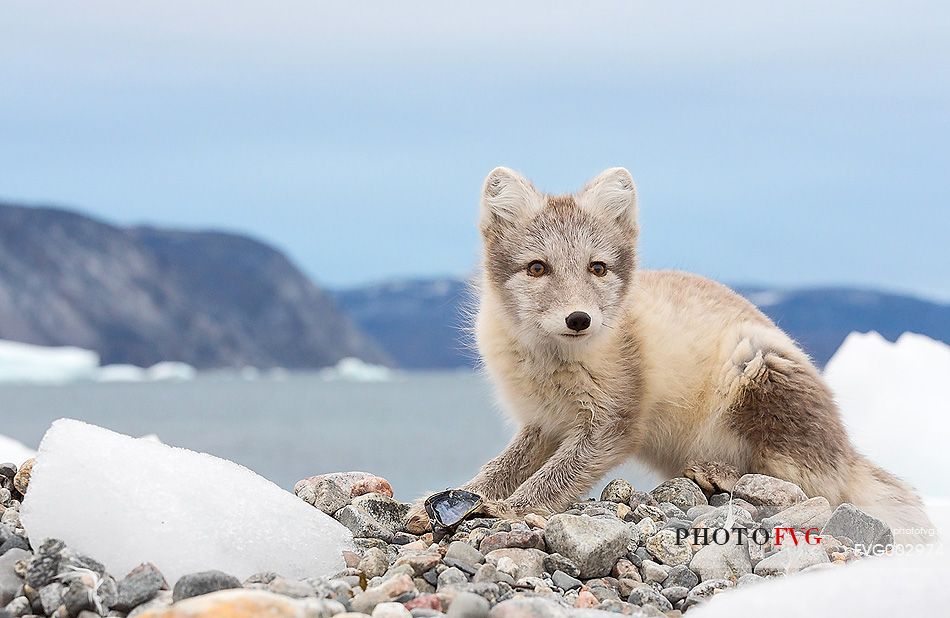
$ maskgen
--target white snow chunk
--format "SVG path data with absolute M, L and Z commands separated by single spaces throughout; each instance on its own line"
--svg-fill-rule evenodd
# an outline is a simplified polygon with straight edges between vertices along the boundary
M 290 578 L 328 576 L 345 568 L 341 551 L 353 549 L 352 533 L 332 518 L 242 466 L 213 456 L 123 435 L 72 419 L 59 419 L 45 434 L 33 469 L 29 489 L 21 510 L 21 518 L 35 548 L 47 538 L 58 538 L 77 551 L 102 561 L 110 572 L 120 577 L 142 562 L 154 562 L 171 585 L 183 574 L 217 568 L 242 579 L 256 572 L 273 571 Z
M 59 383 L 92 378 L 99 365 L 99 356 L 96 352 L 76 347 L 49 347 L 4 340 L 0 340 L 0 381 L 54 383 Z
M 0 463 L 14 463 L 18 467 L 25 461 L 35 456 L 36 452 L 15 439 L 0 435 Z
M 358 382 L 378 382 L 389 381 L 392 377 L 392 371 L 386 367 L 371 364 L 354 357 L 347 357 L 340 360 L 334 367 L 321 370 L 320 375 L 325 380 L 342 380 Z
M 726 590 L 716 595 L 706 603 L 689 611 L 690 618 L 797 618 L 803 616 L 814 618 L 839 618 L 843 616 L 881 617 L 941 615 L 950 604 L 950 586 L 945 585 L 949 569 L 947 556 L 934 553 L 876 557 L 815 572 L 805 572 L 782 578 L 771 579 L 733 590 Z
M 848 431 L 858 448 L 877 464 L 905 479 L 925 495 L 945 498 L 950 497 L 950 476 L 944 473 L 950 466 L 950 451 L 945 446 L 950 430 L 950 346 L 919 334 L 905 333 L 893 344 L 875 332 L 865 334 L 851 333 L 827 364 L 824 375 L 840 406 Z

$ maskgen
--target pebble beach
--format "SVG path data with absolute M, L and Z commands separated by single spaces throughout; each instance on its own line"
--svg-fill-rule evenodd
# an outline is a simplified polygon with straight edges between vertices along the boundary
M 421 618 L 445 615 L 464 618 L 632 616 L 680 616 L 722 593 L 803 572 L 835 568 L 866 557 L 862 547 L 887 547 L 894 542 L 887 525 L 848 503 L 834 508 L 822 497 L 807 498 L 801 488 L 780 479 L 759 475 L 744 475 L 732 493 L 706 496 L 692 480 L 677 477 L 644 492 L 622 479 L 611 480 L 599 497 L 576 503 L 562 513 L 545 516 L 530 514 L 512 521 L 475 516 L 462 522 L 452 533 L 434 543 L 432 533 L 412 534 L 405 527 L 410 504 L 393 499 L 393 487 L 383 477 L 361 472 L 327 474 L 303 479 L 295 485 L 296 496 L 337 520 L 352 532 L 356 550 L 344 552 L 345 569 L 328 577 L 292 579 L 267 571 L 242 580 L 216 570 L 185 574 L 171 586 L 158 568 L 145 562 L 128 573 L 109 573 L 95 557 L 80 554 L 57 539 L 31 539 L 19 520 L 19 506 L 29 488 L 31 461 L 18 468 L 11 464 L 0 465 L 0 616 L 123 617 L 259 616 Z

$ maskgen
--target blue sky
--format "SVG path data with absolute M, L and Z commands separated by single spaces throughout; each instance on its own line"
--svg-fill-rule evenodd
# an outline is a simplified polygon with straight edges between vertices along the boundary
M 244 231 L 280 246 L 318 282 L 336 286 L 404 276 L 467 273 L 478 260 L 477 199 L 483 175 L 499 163 L 520 169 L 546 191 L 572 190 L 609 165 L 628 166 L 640 186 L 643 265 L 693 270 L 722 280 L 783 285 L 860 284 L 950 299 L 950 61 L 950 8 L 938 2 L 499 3 L 358 3 L 140 2 L 6 3 L 0 21 L 0 199 L 70 206 L 113 221 Z

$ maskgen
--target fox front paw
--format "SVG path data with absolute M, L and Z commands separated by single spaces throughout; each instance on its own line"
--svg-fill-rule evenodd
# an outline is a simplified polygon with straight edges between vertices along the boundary
M 431 531 L 432 527 L 431 522 L 426 511 L 423 500 L 419 500 L 412 504 L 404 520 L 404 528 L 406 532 L 417 535 L 421 535 Z
M 689 462 L 682 475 L 692 480 L 703 490 L 707 497 L 715 493 L 732 493 L 740 476 L 738 469 L 729 464 L 718 462 Z

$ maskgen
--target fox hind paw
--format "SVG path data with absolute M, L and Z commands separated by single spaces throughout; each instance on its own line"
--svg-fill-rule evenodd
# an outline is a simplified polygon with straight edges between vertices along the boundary
M 689 462 L 682 475 L 692 480 L 703 490 L 707 497 L 715 493 L 732 493 L 740 476 L 738 469 L 729 464 L 718 462 Z

